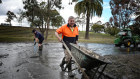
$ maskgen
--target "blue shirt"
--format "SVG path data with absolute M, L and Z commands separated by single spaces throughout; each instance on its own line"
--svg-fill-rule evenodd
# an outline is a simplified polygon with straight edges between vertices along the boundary
M 44 40 L 44 38 L 42 34 L 40 32 L 36 31 L 35 36 L 37 38 L 40 40 Z

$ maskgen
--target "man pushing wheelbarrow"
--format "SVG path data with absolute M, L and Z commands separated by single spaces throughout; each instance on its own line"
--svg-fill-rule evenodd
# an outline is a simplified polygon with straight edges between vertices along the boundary
M 71 50 L 70 44 L 68 43 L 72 43 L 77 44 L 78 38 L 78 33 L 79 35 L 78 30 L 78 28 L 75 23 L 75 18 L 72 16 L 71 15 L 68 19 L 68 24 L 63 25 L 59 28 L 56 30 L 55 34 L 59 41 L 62 42 L 62 39 L 70 50 Z M 67 64 L 68 71 L 68 75 L 71 77 L 74 76 L 71 70 L 72 69 L 71 66 L 71 58 L 72 58 L 69 54 L 64 45 L 63 47 L 65 56 L 62 61 L 60 65 L 60 66 L 63 72 L 64 70 L 64 64 Z M 62 34 L 62 38 L 58 35 L 61 34 Z

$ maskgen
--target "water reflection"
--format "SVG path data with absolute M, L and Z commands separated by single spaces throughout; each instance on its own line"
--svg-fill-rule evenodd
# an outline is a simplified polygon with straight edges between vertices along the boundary
M 140 48 L 136 48 L 132 47 L 128 48 L 123 47 L 119 48 L 121 47 L 115 47 L 114 44 L 104 44 L 90 43 L 81 43 L 77 44 L 83 47 L 87 47 L 86 48 L 91 50 L 94 51 L 94 52 L 99 54 L 103 56 L 104 55 L 110 55 L 123 54 L 135 54 L 140 53 Z

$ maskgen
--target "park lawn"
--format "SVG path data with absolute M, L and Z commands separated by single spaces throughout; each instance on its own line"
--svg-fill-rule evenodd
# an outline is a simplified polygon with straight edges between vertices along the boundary
M 33 28 L 27 27 L 11 26 L 0 26 L 0 42 L 33 42 L 33 38 L 34 38 L 32 31 Z M 114 36 L 109 36 L 111 35 L 98 33 L 89 32 L 89 38 L 91 39 L 84 39 L 85 37 L 85 31 L 80 31 L 79 34 L 79 40 L 77 41 L 81 42 L 96 43 L 107 43 L 112 44 L 115 38 Z M 48 37 L 48 39 L 44 41 L 47 42 L 58 42 L 57 37 L 56 39 L 54 32 L 55 34 L 55 30 L 51 30 L 53 29 L 49 30 Z M 39 30 L 38 28 L 37 30 Z

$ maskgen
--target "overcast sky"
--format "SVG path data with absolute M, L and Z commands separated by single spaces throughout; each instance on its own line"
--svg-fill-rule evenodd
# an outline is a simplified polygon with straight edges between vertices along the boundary
M 2 0 L 2 4 L 0 4 L 0 24 L 3 23 L 5 23 L 5 20 L 7 16 L 6 15 L 7 11 L 11 11 L 15 13 L 16 15 L 19 11 L 19 9 L 23 9 L 23 5 L 22 0 Z M 94 23 L 98 21 L 102 21 L 102 23 L 104 23 L 110 20 L 108 19 L 111 17 L 111 13 L 109 3 L 110 0 L 102 0 L 104 1 L 103 8 L 103 12 L 101 17 L 100 18 L 96 16 L 92 18 L 91 22 Z M 77 16 L 74 12 L 74 7 L 75 3 L 72 4 L 74 5 L 70 5 L 68 4 L 70 0 L 62 0 L 62 6 L 66 8 L 63 8 L 65 9 L 59 10 L 60 14 L 66 21 L 66 23 L 69 16 L 73 16 L 77 17 Z M 28 26 L 29 24 L 25 19 L 22 24 L 24 26 Z M 17 20 L 13 20 L 15 21 L 12 21 L 12 25 L 18 25 L 21 23 L 17 23 Z M 39 0 L 42 1 L 47 1 L 45 0 Z

